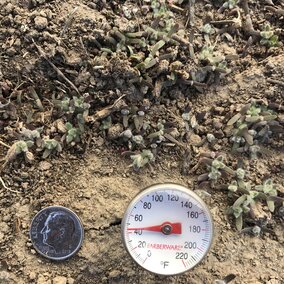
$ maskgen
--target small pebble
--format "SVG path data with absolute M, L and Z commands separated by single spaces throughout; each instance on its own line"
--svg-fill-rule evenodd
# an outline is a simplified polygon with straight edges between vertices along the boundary
M 121 273 L 119 270 L 114 270 L 110 272 L 109 275 L 110 278 L 114 278 L 118 277 Z
M 36 18 L 35 16 L 34 23 L 35 21 L 35 26 L 38 30 L 42 30 L 46 28 L 48 24 L 48 22 L 46 18 L 41 16 L 37 16 Z
M 70 277 L 68 277 L 67 282 L 67 284 L 74 284 L 75 283 L 75 279 L 74 279 Z
M 57 276 L 53 279 L 52 284 L 67 284 L 67 278 L 63 276 Z
M 189 139 L 190 139 L 190 143 L 193 143 L 191 144 L 196 145 L 200 143 L 202 139 L 201 138 L 199 135 L 193 134 L 192 134 Z
M 36 273 L 34 272 L 30 272 L 29 277 L 30 280 L 35 280 L 36 278 Z
M 52 164 L 46 161 L 41 161 L 39 164 L 39 169 L 43 171 L 49 170 L 52 166 Z

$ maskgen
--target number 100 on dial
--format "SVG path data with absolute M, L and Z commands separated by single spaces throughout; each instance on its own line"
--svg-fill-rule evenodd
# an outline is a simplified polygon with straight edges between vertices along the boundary
M 173 275 L 183 273 L 191 269 L 201 261 L 205 257 L 209 250 L 213 239 L 213 221 L 209 210 L 205 203 L 192 191 L 183 186 L 176 184 L 167 183 L 154 185 L 147 188 L 137 195 L 130 203 L 124 215 L 122 223 L 122 236 L 125 247 L 132 258 L 141 266 L 145 269 L 151 272 L 162 275 Z

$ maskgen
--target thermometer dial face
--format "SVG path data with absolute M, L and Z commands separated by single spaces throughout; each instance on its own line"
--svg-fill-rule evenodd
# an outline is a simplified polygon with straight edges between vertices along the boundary
M 125 213 L 122 223 L 122 236 L 126 249 L 134 260 L 145 269 L 151 272 L 162 275 L 173 275 L 183 273 L 191 269 L 201 261 L 206 255 L 212 242 L 213 236 L 213 224 L 211 215 L 206 205 L 195 193 L 180 185 L 167 183 L 169 184 L 160 184 L 149 187 L 135 197 L 129 205 Z

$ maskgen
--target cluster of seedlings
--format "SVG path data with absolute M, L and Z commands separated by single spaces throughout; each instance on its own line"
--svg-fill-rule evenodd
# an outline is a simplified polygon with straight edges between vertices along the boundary
M 280 134 L 283 133 L 283 126 L 280 125 L 279 121 L 276 120 L 278 116 L 274 111 L 270 110 L 266 107 L 259 105 L 255 103 L 248 103 L 235 115 L 227 122 L 227 126 L 231 129 L 231 135 L 230 140 L 233 144 L 232 149 L 233 152 L 244 153 L 249 153 L 252 159 L 256 159 L 258 154 L 262 151 L 261 145 L 268 143 L 271 136 L 278 133 Z
M 72 146 L 81 141 L 81 137 L 84 133 L 86 129 L 86 122 L 89 112 L 90 104 L 86 102 L 86 98 L 74 96 L 72 98 L 66 97 L 60 100 L 53 98 L 53 103 L 54 107 L 53 114 L 57 118 L 50 129 L 44 129 L 44 126 L 37 128 L 26 128 L 21 122 L 17 127 L 17 132 L 13 132 L 13 136 L 17 139 L 7 152 L 3 166 L 3 168 L 9 163 L 16 159 L 18 155 L 24 155 L 24 157 L 27 162 L 31 162 L 35 159 L 32 150 L 36 151 L 38 153 L 42 153 L 42 158 L 45 159 L 51 155 L 55 155 L 61 152 L 64 146 Z
M 249 177 L 246 172 L 242 167 L 239 167 L 235 170 L 226 165 L 224 154 L 212 153 L 208 154 L 204 154 L 200 159 L 199 164 L 206 165 L 208 172 L 199 176 L 198 179 L 200 183 L 205 181 L 209 182 L 212 188 L 217 187 L 217 182 L 229 176 L 230 180 L 230 184 L 224 184 L 220 187 L 228 191 L 228 197 L 233 200 L 233 205 L 228 210 L 228 214 L 231 214 L 235 218 L 236 226 L 239 231 L 248 232 L 259 235 L 262 229 L 264 229 L 271 217 L 271 213 L 275 212 L 276 204 L 279 212 L 283 211 L 284 205 L 284 198 L 278 196 L 277 185 L 275 185 L 271 179 L 267 179 L 260 185 L 255 185 L 248 181 Z M 244 222 L 256 224 L 251 228 L 243 228 Z
M 227 56 L 217 49 L 221 38 L 210 24 L 206 24 L 201 28 L 197 39 L 193 29 L 189 35 L 184 26 L 178 22 L 170 8 L 176 5 L 160 0 L 151 0 L 148 6 L 149 11 L 148 15 L 152 14 L 152 22 L 151 26 L 144 24 L 129 28 L 130 31 L 114 26 L 107 34 L 97 33 L 95 42 L 98 49 L 98 53 L 94 61 L 97 65 L 101 65 L 104 60 L 110 61 L 119 58 L 127 59 L 130 62 L 131 74 L 127 81 L 128 84 L 143 86 L 142 94 L 151 94 L 155 98 L 159 98 L 163 90 L 167 87 L 175 85 L 182 85 L 200 90 L 204 89 L 211 81 L 208 79 L 215 76 L 217 77 L 223 74 L 228 74 L 231 70 L 228 66 L 233 57 Z M 184 13 L 186 9 L 181 9 Z
M 224 153 L 211 152 L 209 153 L 202 153 L 198 162 L 191 172 L 193 172 L 202 165 L 206 166 L 207 172 L 198 176 L 198 183 L 209 183 L 211 188 L 221 188 L 227 190 L 229 198 L 233 200 L 233 204 L 228 211 L 236 220 L 236 226 L 239 231 L 252 233 L 258 235 L 261 230 L 266 230 L 266 225 L 271 218 L 271 214 L 277 208 L 281 216 L 284 206 L 284 197 L 278 196 L 277 187 L 270 178 L 265 180 L 262 185 L 255 185 L 249 181 L 249 177 L 241 166 L 239 162 L 236 170 L 227 165 Z M 239 112 L 232 116 L 227 123 L 226 128 L 226 132 L 232 147 L 232 153 L 237 155 L 244 154 L 249 155 L 252 160 L 257 158 L 262 154 L 266 152 L 265 145 L 270 143 L 271 137 L 283 137 L 284 130 L 283 125 L 279 122 L 277 113 L 266 106 L 252 101 L 241 108 Z M 244 223 L 254 224 L 254 227 L 243 228 Z M 230 183 L 220 185 L 220 181 L 225 180 L 230 180 Z
M 125 147 L 124 154 L 129 155 L 133 162 L 132 165 L 134 169 L 138 170 L 147 164 L 154 161 L 157 153 L 157 147 L 165 140 L 164 135 L 164 122 L 160 121 L 155 125 L 149 121 L 146 115 L 147 109 L 145 108 L 130 107 L 124 106 L 118 113 L 117 123 L 112 123 L 113 117 L 109 116 L 101 122 L 101 130 L 104 131 L 108 138 Z

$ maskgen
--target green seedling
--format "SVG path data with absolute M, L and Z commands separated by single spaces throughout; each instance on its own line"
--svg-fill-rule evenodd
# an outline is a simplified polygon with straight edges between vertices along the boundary
M 194 166 L 194 171 L 198 168 L 200 164 L 205 164 L 209 171 L 209 173 L 203 174 L 198 177 L 198 181 L 202 182 L 207 180 L 211 181 L 212 188 L 216 182 L 222 177 L 225 172 L 234 177 L 228 186 L 221 185 L 221 188 L 227 188 L 229 193 L 228 196 L 235 200 L 232 206 L 228 209 L 228 213 L 233 215 L 235 219 L 237 229 L 241 231 L 243 227 L 244 218 L 249 218 L 246 220 L 251 220 L 257 224 L 263 224 L 260 226 L 265 227 L 267 224 L 267 220 L 269 220 L 270 216 L 263 207 L 263 201 L 265 201 L 270 212 L 274 212 L 276 204 L 280 206 L 284 204 L 284 199 L 278 196 L 277 195 L 277 186 L 273 183 L 271 179 L 266 180 L 262 185 L 252 185 L 251 182 L 245 180 L 247 176 L 245 170 L 239 167 L 235 171 L 225 165 L 223 156 L 212 153 L 204 153 L 195 167 Z M 264 227 L 263 230 L 267 230 Z
M 151 8 L 153 9 L 154 17 L 157 18 L 165 18 L 174 17 L 174 14 L 169 10 L 168 9 L 165 0 L 152 0 L 151 3 Z
M 206 34 L 211 35 L 215 33 L 215 29 L 214 28 L 211 24 L 208 23 L 206 24 L 201 28 L 201 32 L 205 33 Z
M 30 130 L 30 129 L 23 128 L 20 133 L 21 133 L 21 134 L 25 140 L 29 140 L 34 141 L 36 139 L 40 138 L 40 135 L 43 129 L 43 127 L 41 127 L 34 130 Z
M 66 140 L 67 144 L 68 144 L 72 142 L 80 142 L 80 137 L 81 133 L 80 129 L 73 127 L 74 126 L 70 123 L 68 121 L 65 125 L 67 130 Z
M 235 177 L 236 179 L 231 182 L 228 186 L 228 190 L 231 192 L 236 193 L 249 194 L 249 193 L 251 189 L 251 185 L 249 182 L 245 182 L 244 180 L 245 176 L 245 172 L 242 168 L 238 168 L 235 173 Z
M 64 97 L 58 104 L 58 105 L 62 111 L 67 112 L 69 111 L 70 98 L 68 97 Z
M 24 153 L 28 151 L 28 147 L 29 148 L 34 145 L 33 141 L 29 141 L 31 140 L 27 141 L 18 141 L 14 144 L 15 146 L 14 145 L 15 149 L 15 152 L 17 155 L 21 153 Z
M 259 44 L 267 46 L 268 48 L 273 47 L 278 45 L 278 36 L 274 34 L 274 32 L 271 28 L 269 24 L 267 24 L 266 26 L 265 24 L 263 31 L 260 32 L 261 39 Z
M 135 155 L 131 155 L 130 158 L 131 158 L 133 162 L 131 166 L 136 170 L 137 170 L 143 167 L 147 164 L 155 160 L 155 158 L 153 154 L 150 150 L 144 150 L 140 153 Z
M 247 111 L 247 113 L 246 122 L 249 118 L 249 120 L 252 120 L 252 122 L 255 120 L 250 118 L 254 117 L 252 118 L 258 118 L 261 112 L 261 108 L 254 104 L 252 104 Z
M 134 135 L 133 137 L 132 135 L 132 140 L 135 144 L 140 146 L 144 146 L 144 140 L 142 135 Z
M 189 112 L 185 112 L 182 114 L 182 118 L 184 122 L 186 131 L 189 132 L 190 130 L 189 121 L 190 123 L 190 116 Z
M 190 116 L 190 113 L 189 112 L 185 112 L 182 114 L 182 118 L 184 122 L 186 131 L 189 132 L 191 128 L 192 129 L 196 129 L 198 126 L 198 125 L 195 115 Z
M 81 97 L 73 96 L 71 100 L 69 97 L 64 97 L 63 100 L 60 101 L 56 103 L 61 110 L 62 111 L 68 114 L 81 114 L 85 117 L 87 116 L 89 112 L 90 104 L 85 102 L 85 98 L 83 97 Z
M 209 180 L 211 183 L 212 188 L 220 177 L 221 178 L 226 173 L 234 175 L 235 174 L 233 170 L 224 163 L 225 159 L 223 155 L 218 155 L 215 153 L 205 153 L 202 156 L 199 160 L 196 166 L 190 171 L 194 171 L 201 165 L 206 165 L 208 172 L 200 175 L 198 177 L 198 181 L 201 182 Z
M 127 129 L 121 133 L 120 136 L 121 137 L 122 137 L 124 141 L 129 141 L 133 136 L 133 134 L 131 130 L 129 129 Z
M 252 227 L 252 234 L 255 236 L 259 236 L 261 232 L 261 228 L 258 226 L 256 225 Z
M 58 153 L 62 151 L 62 147 L 60 143 L 57 140 L 53 139 L 52 139 L 47 138 L 43 139 L 43 148 L 44 150 L 42 158 L 45 159 L 49 156 L 54 153 Z
M 199 56 L 199 60 L 202 61 L 209 63 L 212 67 L 213 72 L 216 68 L 218 68 L 224 70 L 224 72 L 230 71 L 227 68 L 227 63 L 225 60 L 225 56 L 222 55 L 217 52 L 214 51 L 214 46 L 206 44 L 202 49 L 200 52 Z
M 152 133 L 147 136 L 147 138 L 151 141 L 155 140 L 156 143 L 160 143 L 165 140 L 164 135 L 164 124 L 160 122 L 157 125 L 158 131 Z
M 71 110 L 73 110 L 73 113 L 81 114 L 85 117 L 87 116 L 89 112 L 90 104 L 85 102 L 85 101 L 84 97 L 79 97 L 73 96 L 73 104 L 71 106 Z
M 163 31 L 169 32 L 174 25 L 175 24 L 174 19 L 174 14 L 167 8 L 166 1 L 164 0 L 152 0 L 151 3 L 151 7 L 153 11 L 153 15 L 155 19 L 160 19 L 164 21 L 164 24 Z
M 234 172 L 232 169 L 225 165 L 224 160 L 224 156 L 220 155 L 214 159 L 209 167 L 208 179 L 212 181 L 214 183 L 221 177 L 224 172 L 226 172 L 230 174 L 233 174 Z
M 229 211 L 229 213 L 233 214 L 236 220 L 236 226 L 239 232 L 240 230 L 241 232 L 243 225 L 243 214 L 245 214 L 249 213 L 254 205 L 255 205 L 256 199 L 259 194 L 259 192 L 250 190 L 248 194 L 244 194 L 239 197 L 230 208 Z
M 210 44 L 210 35 L 214 34 L 215 33 L 215 29 L 214 28 L 211 24 L 208 23 L 206 24 L 201 28 L 201 32 L 204 33 L 204 38 L 207 44 Z M 203 52 L 205 52 L 204 50 Z M 213 50 L 212 51 L 213 53 Z
M 71 122 L 66 123 L 67 128 L 67 124 L 70 129 L 66 129 L 68 130 L 66 137 L 67 144 L 73 141 L 78 142 L 81 140 L 77 138 L 85 131 L 85 125 L 86 117 L 88 116 L 89 112 L 90 104 L 85 102 L 85 98 L 83 96 L 81 97 L 73 96 L 71 100 L 68 96 L 64 98 L 60 101 L 55 100 L 55 103 L 59 108 L 62 112 L 67 114 L 67 120 Z M 71 121 L 75 121 L 78 127 L 78 129 L 73 127 Z
M 144 111 L 139 111 L 138 110 L 137 115 L 134 120 L 134 124 L 137 131 L 140 131 L 142 128 L 144 124 L 144 119 L 145 115 Z
M 160 49 L 164 46 L 166 42 L 163 40 L 161 40 L 157 42 L 154 46 L 150 48 L 152 56 L 155 56 L 156 54 L 159 50 Z
M 275 202 L 272 198 L 277 196 L 277 190 L 276 186 L 271 179 L 266 179 L 268 180 L 264 181 L 263 185 L 259 185 L 254 188 L 259 191 L 264 193 L 267 204 L 268 207 L 271 212 L 274 212 L 275 208 Z
M 16 141 L 9 149 L 4 159 L 5 161 L 3 165 L 3 168 L 9 163 L 16 159 L 18 155 L 23 154 L 24 154 L 25 160 L 29 162 L 33 160 L 33 154 L 28 149 L 34 145 L 34 142 L 30 140 L 26 141 L 20 140 L 21 141 Z
M 109 129 L 112 125 L 112 121 L 111 116 L 109 116 L 103 120 L 102 121 L 100 127 L 101 130 L 105 130 Z
M 238 1 L 236 0 L 230 0 L 226 1 L 225 3 L 223 3 L 222 7 L 225 9 L 234 9 L 237 5 Z
M 261 233 L 262 229 L 260 226 L 256 225 L 252 226 L 254 227 L 248 227 L 241 229 L 240 233 L 249 233 L 253 235 L 254 236 L 259 237 Z

